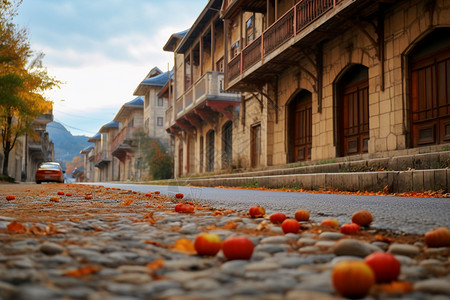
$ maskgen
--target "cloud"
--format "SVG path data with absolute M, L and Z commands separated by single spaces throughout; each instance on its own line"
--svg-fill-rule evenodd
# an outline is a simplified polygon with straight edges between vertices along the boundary
M 112 120 L 117 112 L 124 103 L 134 99 L 133 92 L 149 71 L 156 66 L 163 70 L 167 70 L 167 65 L 173 66 L 173 53 L 164 52 L 162 48 L 173 33 L 182 31 L 190 27 L 208 1 L 164 0 L 31 0 L 22 2 L 16 22 L 28 28 L 32 49 L 45 54 L 44 62 L 49 74 L 66 83 L 58 90 L 50 91 L 47 95 L 54 103 L 54 111 L 55 119 L 66 120 L 65 124 L 84 129 L 78 133 L 75 129 L 75 134 L 98 131 L 102 125 Z

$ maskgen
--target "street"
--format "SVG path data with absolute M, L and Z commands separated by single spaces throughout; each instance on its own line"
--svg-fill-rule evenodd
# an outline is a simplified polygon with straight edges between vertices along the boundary
M 343 234 L 339 228 L 318 225 L 318 221 L 327 215 L 349 223 L 351 211 L 356 208 L 369 208 L 374 214 L 378 227 L 389 226 L 396 229 L 396 224 L 388 221 L 396 215 L 397 222 L 407 219 L 408 215 L 402 207 L 411 206 L 415 199 L 402 199 L 391 197 L 359 197 L 222 189 L 204 189 L 184 187 L 116 184 L 105 183 L 100 185 L 74 184 L 0 184 L 0 298 L 5 300 L 80 299 L 98 300 L 107 299 L 235 300 L 250 299 L 284 300 L 305 299 L 335 300 L 339 292 L 332 281 L 332 274 L 337 266 L 350 261 L 357 262 L 373 254 L 390 252 L 402 267 L 398 274 L 398 281 L 391 284 L 372 284 L 367 299 L 445 299 L 450 296 L 449 279 L 448 247 L 433 248 L 426 246 L 423 234 L 399 234 L 370 227 L 357 232 Z M 267 214 L 279 209 L 286 211 L 291 218 L 295 208 L 306 208 L 312 212 L 312 221 L 302 222 L 301 229 L 285 233 L 281 225 L 271 223 L 266 217 L 252 218 L 247 212 L 249 207 L 255 204 L 267 206 Z M 202 232 L 217 236 L 223 249 L 213 256 L 199 255 L 193 243 Z M 225 242 L 234 239 L 247 239 L 251 257 L 234 260 L 225 255 Z M 174 196 L 180 192 L 195 203 L 189 213 L 176 212 L 176 208 L 181 201 Z M 434 205 L 431 214 L 446 208 L 438 199 L 418 199 Z M 242 252 L 242 245 L 231 248 L 237 253 Z
M 278 211 L 282 212 L 291 217 L 297 209 L 305 209 L 310 211 L 312 220 L 320 223 L 323 218 L 336 218 L 340 224 L 349 222 L 353 213 L 358 210 L 365 209 L 371 211 L 375 218 L 373 227 L 408 233 L 424 233 L 436 227 L 450 227 L 450 198 L 426 198 L 379 196 L 339 195 L 262 191 L 237 189 L 205 188 L 174 186 L 161 186 L 132 184 L 94 183 L 108 187 L 130 189 L 144 193 L 159 190 L 162 194 L 173 196 L 180 191 L 185 197 L 218 208 L 235 209 L 239 211 L 247 211 L 250 206 L 257 205 L 264 206 L 268 214 Z

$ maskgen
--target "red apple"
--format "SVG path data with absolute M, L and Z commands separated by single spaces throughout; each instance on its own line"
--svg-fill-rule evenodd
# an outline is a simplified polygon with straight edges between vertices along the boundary
M 397 280 L 400 273 L 401 266 L 399 262 L 395 257 L 395 256 L 390 253 L 376 252 L 371 254 L 365 258 L 365 262 L 370 266 L 374 273 L 376 278 L 376 283 L 388 283 Z
M 244 236 L 237 236 L 233 237 L 230 237 L 225 240 L 222 245 L 222 250 L 225 257 L 229 260 L 249 260 L 251 257 L 254 249 L 254 245 L 252 241 L 248 238 Z
M 282 223 L 281 227 L 283 231 L 285 234 L 290 233 L 298 233 L 299 230 L 301 226 L 299 222 L 297 220 L 293 219 L 287 219 Z
M 160 191 L 155 191 L 154 193 L 157 195 L 161 194 L 160 193 Z
M 346 223 L 341 226 L 341 233 L 348 234 L 354 234 L 360 231 L 360 225 L 359 225 L 355 223 Z
M 328 218 L 330 219 L 324 219 L 321 223 L 322 226 L 326 226 L 330 227 L 339 228 L 339 224 L 337 220 L 332 218 Z
M 152 193 L 148 192 L 150 193 L 146 193 L 145 196 L 147 197 L 151 197 L 152 195 Z
M 300 209 L 295 212 L 295 219 L 298 221 L 308 221 L 310 217 L 310 213 L 306 210 L 304 209 Z
M 58 190 L 57 195 L 63 195 L 66 194 L 62 191 L 59 191 Z
M 287 217 L 284 213 L 278 212 L 277 212 L 270 215 L 270 219 L 273 224 L 279 224 L 283 223 L 283 221 L 287 219 Z
M 254 206 L 249 209 L 249 213 L 252 218 L 256 218 L 263 217 L 265 215 L 265 211 L 264 207 L 258 206 Z
M 15 199 L 15 196 L 13 195 L 7 195 L 6 198 L 6 200 L 10 201 Z
M 449 247 L 450 245 L 450 230 L 445 227 L 442 227 L 435 229 L 426 233 L 425 236 L 425 242 L 428 247 Z
M 181 193 L 178 193 L 174 196 L 178 199 L 181 199 L 185 196 Z
M 373 219 L 373 217 L 371 213 L 369 211 L 365 210 L 361 210 L 356 212 L 352 215 L 352 222 L 357 224 L 361 226 L 368 226 L 372 223 Z
M 209 233 L 202 233 L 197 236 L 194 243 L 194 247 L 197 252 L 199 255 L 208 256 L 215 256 L 220 250 L 222 246 L 222 241 L 220 237 L 218 235 Z
M 66 197 L 67 196 L 69 197 L 73 195 L 70 193 L 66 193 Z
M 175 212 L 184 213 L 190 213 L 194 212 L 194 208 L 193 206 L 182 203 L 178 203 L 175 207 Z
M 335 289 L 342 296 L 352 299 L 356 299 L 365 297 L 375 283 L 375 275 L 371 268 L 364 261 L 344 261 L 339 263 L 333 268 L 332 275 L 332 282 Z

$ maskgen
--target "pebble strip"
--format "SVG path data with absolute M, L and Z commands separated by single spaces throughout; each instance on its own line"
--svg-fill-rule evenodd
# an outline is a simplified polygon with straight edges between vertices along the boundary
M 157 222 L 135 222 L 153 209 L 146 207 L 149 202 L 135 201 L 129 206 L 133 208 L 129 213 L 114 214 L 110 212 L 76 221 L 69 215 L 54 224 L 56 228 L 65 232 L 47 235 L 20 234 L 9 232 L 6 228 L 15 218 L 1 214 L 3 209 L 20 210 L 20 203 L 10 202 L 1 206 L 0 218 L 0 300 L 85 299 L 91 300 L 178 299 L 233 299 L 237 300 L 254 299 L 340 299 L 331 283 L 331 272 L 334 265 L 345 260 L 360 260 L 372 252 L 385 251 L 393 253 L 402 264 L 400 279 L 413 283 L 413 290 L 408 293 L 377 294 L 364 299 L 422 299 L 439 300 L 450 299 L 449 248 L 428 249 L 418 240 L 414 245 L 376 241 L 371 243 L 336 232 L 305 232 L 297 234 L 283 234 L 279 225 L 273 225 L 265 218 L 251 219 L 238 212 L 213 217 L 210 210 L 198 210 L 193 214 L 183 214 L 172 212 L 175 202 L 170 200 L 165 203 L 166 211 L 155 210 L 152 217 Z M 256 246 L 251 260 L 226 261 L 221 251 L 216 257 L 201 257 L 191 253 L 167 248 L 183 238 L 193 241 L 198 233 L 206 231 L 217 234 L 223 239 L 233 235 L 245 235 L 261 228 L 259 235 L 247 235 Z M 96 203 L 102 203 L 105 210 L 112 209 L 119 204 L 113 199 L 97 199 L 93 198 Z M 88 202 L 81 197 L 74 196 L 60 200 L 66 203 Z M 23 223 L 28 227 L 36 225 L 43 229 L 49 224 L 42 219 L 41 223 Z M 237 229 L 225 229 L 227 224 L 235 224 Z M 37 198 L 28 203 L 43 204 Z

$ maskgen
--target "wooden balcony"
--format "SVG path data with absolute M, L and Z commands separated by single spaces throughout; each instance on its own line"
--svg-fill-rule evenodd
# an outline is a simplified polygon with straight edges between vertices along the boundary
M 101 151 L 103 152 L 100 152 L 95 155 L 94 162 L 95 167 L 100 168 L 104 167 L 105 166 L 109 163 L 111 162 L 111 158 L 106 151 Z
M 132 145 L 134 137 L 134 135 L 138 129 L 134 127 L 124 127 L 114 138 L 111 144 L 112 154 L 114 156 L 122 160 L 127 156 L 127 154 L 132 152 Z
M 257 38 L 248 45 L 236 56 L 227 63 L 227 89 L 240 90 L 244 91 L 248 84 L 268 81 L 274 73 L 281 72 L 287 67 L 299 62 L 302 56 L 300 49 L 312 51 L 320 42 L 329 38 L 334 33 L 341 32 L 345 26 L 349 26 L 348 17 L 358 11 L 362 11 L 366 15 L 373 12 L 373 6 L 378 5 L 373 1 L 329 0 L 303 0 L 296 4 L 268 28 Z M 228 1 L 227 7 L 238 9 L 238 1 Z
M 175 107 L 175 119 L 177 120 L 189 113 L 195 108 L 207 100 L 212 101 L 224 101 L 241 102 L 241 96 L 239 92 L 233 92 L 225 91 L 224 82 L 224 73 L 212 71 L 205 74 L 200 78 L 180 97 L 176 100 Z

